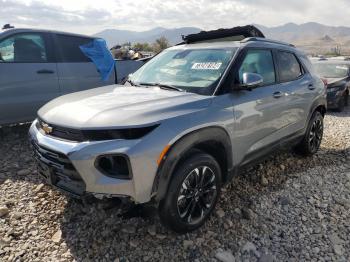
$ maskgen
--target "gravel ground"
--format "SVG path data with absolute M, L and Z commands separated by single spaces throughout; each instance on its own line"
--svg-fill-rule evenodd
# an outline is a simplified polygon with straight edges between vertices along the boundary
M 180 261 L 350 261 L 350 107 L 344 113 L 329 113 L 325 119 L 325 134 L 321 149 L 314 157 L 302 158 L 291 153 L 281 153 L 272 157 L 237 178 L 225 188 L 215 213 L 207 223 L 198 231 L 184 235 L 178 235 L 169 231 L 160 225 L 154 209 L 146 206 L 131 207 L 117 201 L 96 201 L 92 203 L 80 202 L 65 196 L 45 185 L 36 173 L 27 140 L 27 126 L 19 126 L 0 130 L 0 261 Z

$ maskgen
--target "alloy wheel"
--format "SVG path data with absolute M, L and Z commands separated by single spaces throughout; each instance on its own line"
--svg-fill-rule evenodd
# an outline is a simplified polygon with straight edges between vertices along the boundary
M 321 120 L 322 119 L 316 119 L 313 123 L 311 129 L 310 128 L 309 141 L 309 145 L 312 152 L 318 151 L 317 150 L 321 144 L 323 133 L 323 124 Z
M 202 167 L 197 167 L 188 173 L 181 186 L 178 196 L 177 201 L 177 205 L 178 213 L 182 221 L 188 224 L 196 224 L 202 221 L 207 215 L 210 211 L 214 203 L 218 193 L 216 183 L 216 176 L 212 169 L 207 166 L 200 166 Z

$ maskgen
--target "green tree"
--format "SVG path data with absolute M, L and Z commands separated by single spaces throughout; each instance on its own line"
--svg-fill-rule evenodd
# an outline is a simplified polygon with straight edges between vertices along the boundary
M 153 42 L 153 51 L 156 53 L 158 53 L 165 49 L 169 47 L 170 45 L 169 41 L 163 36 L 158 39 L 157 38 L 154 44 Z
M 132 47 L 131 42 L 126 42 L 121 45 L 123 48 L 124 46 L 127 47 L 131 47 L 131 45 Z
M 149 43 L 135 43 L 132 47 L 133 50 L 138 51 L 146 51 L 148 52 L 153 51 L 153 50 Z

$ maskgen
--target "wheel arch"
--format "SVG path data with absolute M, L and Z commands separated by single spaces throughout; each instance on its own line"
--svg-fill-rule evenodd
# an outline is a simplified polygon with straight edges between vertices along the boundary
M 327 110 L 325 105 L 318 105 L 314 110 L 313 112 L 318 111 L 322 114 L 323 118 L 325 115 Z
M 230 137 L 226 130 L 222 127 L 216 126 L 211 126 L 192 131 L 180 137 L 171 145 L 164 158 L 159 165 L 153 185 L 152 192 L 158 202 L 163 199 L 168 189 L 168 187 L 175 169 L 185 158 L 195 150 L 199 150 L 214 157 L 219 164 L 221 169 L 223 182 L 229 180 L 231 172 L 233 168 L 232 146 Z
M 315 111 L 319 111 L 322 115 L 324 117 L 327 111 L 327 101 L 325 97 L 321 97 L 323 98 L 319 98 L 315 101 L 314 102 L 311 107 L 310 110 L 308 118 L 308 122 L 309 122 L 312 116 Z

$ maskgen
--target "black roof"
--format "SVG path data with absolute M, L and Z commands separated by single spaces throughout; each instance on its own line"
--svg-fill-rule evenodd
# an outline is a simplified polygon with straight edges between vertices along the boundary
M 247 25 L 245 26 L 241 26 L 228 29 L 220 29 L 208 31 L 201 31 L 200 33 L 192 34 L 186 36 L 182 36 L 184 43 L 191 43 L 203 41 L 207 40 L 211 40 L 223 38 L 234 37 L 243 37 L 239 40 L 245 39 L 243 38 L 255 37 L 265 38 L 264 34 L 257 28 L 255 26 L 251 25 Z

